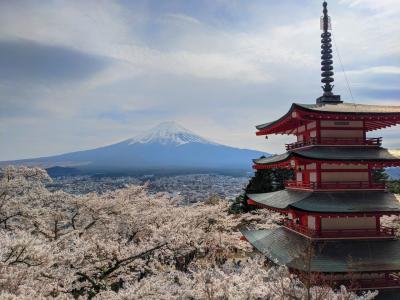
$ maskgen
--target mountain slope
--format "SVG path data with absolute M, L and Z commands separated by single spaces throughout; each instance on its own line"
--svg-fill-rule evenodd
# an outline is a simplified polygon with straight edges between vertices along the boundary
M 386 172 L 390 177 L 392 179 L 399 180 L 400 178 L 400 172 L 399 168 L 388 168 L 387 167 Z
M 142 173 L 150 172 L 154 173 L 211 171 L 226 170 L 251 170 L 251 159 L 261 156 L 261 152 L 252 150 L 235 148 L 215 143 L 201 137 L 174 122 L 165 122 L 133 138 L 111 145 L 90 150 L 75 152 L 49 157 L 16 161 L 7 163 L 31 165 L 36 165 L 48 168 L 56 166 L 72 167 L 84 172 L 93 172 Z

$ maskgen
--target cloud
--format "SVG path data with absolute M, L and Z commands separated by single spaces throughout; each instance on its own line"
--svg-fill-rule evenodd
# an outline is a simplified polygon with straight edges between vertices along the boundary
M 372 0 L 342 0 L 339 2 L 347 4 L 351 7 L 361 7 L 380 12 L 383 12 L 389 14 L 396 14 L 399 10 L 400 12 L 400 6 L 399 1 L 395 0 L 378 0 L 380 1 Z
M 195 53 L 186 51 L 164 52 L 154 49 L 140 47 L 133 45 L 118 45 L 113 51 L 109 53 L 110 57 L 129 63 L 141 70 L 145 70 L 149 72 L 156 71 L 178 75 L 185 75 L 204 78 L 225 79 L 241 79 L 245 81 L 255 82 L 262 81 L 267 81 L 272 78 L 256 65 L 249 62 L 243 59 L 239 59 L 234 56 L 221 53 Z
M 379 75 L 383 74 L 394 75 L 400 75 L 400 67 L 396 66 L 379 66 L 375 67 L 372 67 L 359 70 L 355 70 L 351 71 L 351 74 L 354 75 L 366 75 L 364 74 L 371 75 Z
M 122 41 L 129 37 L 129 27 L 122 21 L 123 11 L 122 7 L 112 1 L 97 1 L 93 0 L 83 1 L 78 1 L 74 0 L 66 2 L 62 1 L 40 2 L 27 0 L 23 2 L 9 2 L 1 4 L 0 35 L 5 38 L 18 38 L 32 40 L 45 44 L 64 46 L 89 52 L 93 52 L 97 49 L 105 49 L 110 45 L 109 42 L 117 43 Z M 131 24 L 135 24 L 133 19 Z
M 371 99 L 378 99 L 383 104 L 381 101 L 399 101 L 400 95 L 400 91 L 399 87 L 400 83 L 400 68 L 395 66 L 377 66 L 362 69 L 358 69 L 347 72 L 347 76 L 350 78 L 350 86 L 353 90 L 354 95 L 357 97 L 363 97 Z
M 97 1 L 73 1 L 67 2 L 55 1 L 50 4 L 35 5 L 29 1 L 24 5 L 7 5 L 0 13 L 0 36 L 15 38 L 31 39 L 40 43 L 48 43 L 77 50 L 93 55 L 106 57 L 128 63 L 137 68 L 144 69 L 155 69 L 162 72 L 212 78 L 242 78 L 248 81 L 261 81 L 266 80 L 270 77 L 263 73 L 256 64 L 237 56 L 230 56 L 220 52 L 196 53 L 184 51 L 168 52 L 149 47 L 141 40 L 139 32 L 135 31 L 135 27 L 141 28 L 143 20 L 135 15 L 130 19 L 126 14 L 123 8 L 114 2 L 108 1 L 102 1 L 100 6 Z M 165 14 L 162 25 L 170 27 L 175 24 L 166 24 L 165 16 L 172 23 L 177 21 L 194 24 L 201 24 L 195 18 L 181 14 Z M 28 21 L 31 26 L 25 26 Z M 150 19 L 144 22 L 152 22 Z
M 177 21 L 185 23 L 189 23 L 197 25 L 201 24 L 201 22 L 197 19 L 193 17 L 188 16 L 183 14 L 177 14 L 167 13 L 169 14 L 165 14 L 165 17 L 173 19 Z
M 161 121 L 173 119 L 218 142 L 246 148 L 256 148 L 269 152 L 282 152 L 287 137 L 273 137 L 267 141 L 254 135 L 254 125 L 276 119 L 286 113 L 292 102 L 313 103 L 320 94 L 320 41 L 319 18 L 321 7 L 312 0 L 296 1 L 168 1 L 164 2 L 134 1 L 70 0 L 72 1 L 4 1 L 0 3 L 0 50 L 4 44 L 3 63 L 9 70 L 9 75 L 0 68 L 0 134 L 8 138 L 0 146 L 0 159 L 9 159 L 91 148 L 127 138 Z M 334 29 L 334 35 L 357 102 L 376 104 L 398 104 L 400 42 L 398 41 L 400 22 L 395 12 L 400 6 L 392 1 L 343 0 L 329 3 Z M 335 90 L 345 100 L 350 99 L 335 50 Z M 391 137 L 391 146 L 397 142 Z
M 0 80 L 13 82 L 18 81 L 46 81 L 47 83 L 55 81 L 76 80 L 82 80 L 103 69 L 106 64 L 106 60 L 99 57 L 92 56 L 82 52 L 63 47 L 46 45 L 31 41 L 25 40 L 0 40 Z
M 382 105 L 384 100 L 392 100 L 392 102 L 396 102 L 400 97 L 400 88 L 387 89 L 381 89 L 365 87 L 363 88 L 358 88 L 357 90 L 357 94 L 366 97 L 374 99 L 380 98 L 380 102 Z

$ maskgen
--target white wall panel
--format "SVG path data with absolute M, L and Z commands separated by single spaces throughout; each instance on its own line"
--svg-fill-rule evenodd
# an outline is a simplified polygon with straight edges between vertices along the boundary
M 321 175 L 321 182 L 349 182 L 353 181 L 362 182 L 369 182 L 369 173 L 367 172 L 322 172 Z
M 376 221 L 375 217 L 360 217 L 356 218 L 322 218 L 321 221 L 321 230 L 330 230 L 351 229 L 375 229 L 376 227 Z

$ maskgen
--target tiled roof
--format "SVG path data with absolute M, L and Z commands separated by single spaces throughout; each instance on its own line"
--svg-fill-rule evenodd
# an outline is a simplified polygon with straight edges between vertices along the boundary
M 366 148 L 360 147 L 336 147 L 332 146 L 328 147 L 322 146 L 315 146 L 296 150 L 296 149 L 286 153 L 253 160 L 254 164 L 265 165 L 286 161 L 292 157 L 300 157 L 318 160 L 329 160 L 352 161 L 400 161 L 400 153 L 391 151 L 383 148 L 367 147 Z
M 264 254 L 272 261 L 281 265 L 285 265 L 291 268 L 303 271 L 307 271 L 308 263 L 305 253 L 307 253 L 308 247 L 313 247 L 313 254 L 311 260 L 311 272 L 339 273 L 358 272 L 393 271 L 400 271 L 400 240 L 340 240 L 318 241 L 310 242 L 310 240 L 285 228 L 282 227 L 269 230 L 247 231 L 241 231 L 246 239 L 259 251 Z
M 281 209 L 285 210 L 291 208 L 312 212 L 323 213 L 362 213 L 375 212 L 400 213 L 400 203 L 398 197 L 393 194 L 381 191 L 360 191 L 338 192 L 312 192 L 289 190 L 283 190 L 278 192 L 254 194 L 247 194 L 249 198 L 259 204 L 265 205 L 272 208 Z
M 297 155 L 302 156 L 309 158 L 329 160 L 389 160 L 400 160 L 400 156 L 390 152 L 389 150 L 383 148 L 379 148 L 347 147 L 312 147 L 307 149 L 297 150 L 294 151 Z
M 288 209 L 291 205 L 304 199 L 310 196 L 312 192 L 299 191 L 291 190 L 282 190 L 280 191 L 267 193 L 253 194 L 247 194 L 248 198 L 259 204 L 265 205 L 272 208 L 283 209 L 283 210 Z
M 296 103 L 295 105 L 309 110 L 325 112 L 344 113 L 356 113 L 354 114 L 362 113 L 362 114 L 366 113 L 371 114 L 375 113 L 379 114 L 384 113 L 400 113 L 400 106 L 394 106 L 374 105 L 370 105 L 349 103 L 327 104 L 300 104 Z
M 377 115 L 382 114 L 400 114 L 400 106 L 394 106 L 372 105 L 359 104 L 347 103 L 338 103 L 334 104 L 332 103 L 310 104 L 306 104 L 294 103 L 288 112 L 280 118 L 274 121 L 255 126 L 258 130 L 262 130 L 272 125 L 276 124 L 285 119 L 291 116 L 291 114 L 296 108 L 305 111 L 325 113 L 350 114 L 354 114 L 358 115 L 367 114 Z
M 290 152 L 286 152 L 286 153 L 278 155 L 274 155 L 267 157 L 263 157 L 258 159 L 254 159 L 253 162 L 257 164 L 270 164 L 277 163 L 285 161 L 292 156 Z

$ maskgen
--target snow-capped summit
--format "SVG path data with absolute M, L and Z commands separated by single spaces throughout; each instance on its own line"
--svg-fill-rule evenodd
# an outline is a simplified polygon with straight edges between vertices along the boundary
M 189 143 L 216 144 L 203 138 L 173 121 L 163 122 L 152 128 L 133 138 L 128 140 L 130 144 L 150 144 L 155 143 L 165 145 L 174 145 L 178 146 Z

